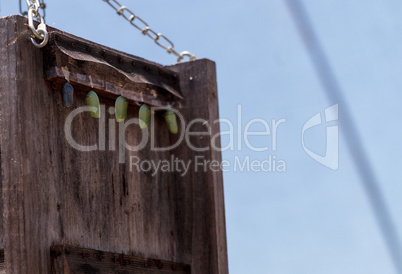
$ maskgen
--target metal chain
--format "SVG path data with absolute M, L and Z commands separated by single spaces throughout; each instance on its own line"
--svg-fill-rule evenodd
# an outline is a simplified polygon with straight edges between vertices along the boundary
M 28 11 L 27 13 L 28 17 L 28 21 L 29 27 L 33 33 L 33 37 L 31 37 L 31 40 L 34 45 L 39 48 L 46 46 L 49 37 L 44 19 L 38 11 L 42 4 L 37 0 L 26 0 L 28 7 Z M 35 29 L 34 22 L 33 18 L 35 18 L 40 22 L 37 29 Z M 41 42 L 37 43 L 34 38 L 41 40 Z
M 46 13 L 46 9 L 47 5 L 44 2 L 44 0 L 39 0 L 40 5 L 40 9 L 41 8 L 43 12 L 43 16 L 42 16 L 45 22 Z M 26 11 L 22 11 L 22 1 L 24 0 L 19 0 L 19 10 L 21 15 L 26 16 L 28 15 L 28 12 Z
M 144 35 L 148 36 L 150 38 L 159 46 L 164 49 L 170 54 L 174 54 L 178 58 L 177 62 L 181 62 L 185 57 L 189 57 L 191 60 L 195 60 L 197 57 L 193 54 L 187 51 L 182 51 L 184 52 L 179 53 L 174 49 L 174 45 L 167 37 L 160 33 L 157 33 L 152 29 L 149 26 L 144 20 L 134 14 L 132 11 L 115 0 L 102 0 L 108 3 L 115 11 L 116 9 L 117 14 L 124 17 L 128 21 Z

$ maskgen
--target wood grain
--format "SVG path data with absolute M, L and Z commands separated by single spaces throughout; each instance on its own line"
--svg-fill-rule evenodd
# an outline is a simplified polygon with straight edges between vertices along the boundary
M 47 46 L 43 50 L 45 60 L 44 65 L 45 78 L 56 89 L 68 80 L 72 84 L 82 90 L 87 92 L 92 89 L 107 98 L 114 99 L 121 95 L 128 99 L 130 103 L 139 102 L 143 102 L 153 106 L 166 106 L 171 107 L 179 105 L 183 96 L 180 91 L 180 80 L 179 75 L 164 67 L 137 57 L 129 55 L 57 30 L 51 29 L 49 32 L 49 41 Z
M 127 255 L 81 248 L 79 248 L 72 246 L 53 246 L 50 251 L 51 265 L 51 274 L 64 273 L 89 273 L 93 274 L 132 273 L 146 274 L 161 273 L 167 274 L 172 273 L 186 274 L 191 273 L 191 266 L 189 265 L 149 258 L 144 258 Z
M 2 206 L 3 216 L 0 228 L 0 243 L 4 243 L 6 273 L 49 273 L 51 269 L 50 246 L 66 245 L 82 248 L 190 265 L 192 273 L 227 273 L 227 257 L 222 172 L 197 171 L 193 168 L 184 176 L 178 172 L 160 172 L 153 176 L 151 172 L 130 170 L 130 157 L 137 157 L 142 160 L 170 160 L 174 157 L 194 161 L 196 156 L 209 160 L 221 161 L 220 152 L 211 150 L 196 153 L 183 142 L 172 151 L 153 151 L 149 142 L 144 149 L 137 151 L 124 150 L 125 164 L 119 164 L 119 154 L 122 144 L 118 142 L 118 125 L 108 110 L 115 102 L 108 96 L 99 96 L 104 109 L 102 119 L 94 119 L 87 113 L 79 114 L 73 121 L 72 137 L 82 145 L 98 144 L 98 150 L 88 152 L 76 150 L 67 142 L 64 131 L 64 124 L 69 114 L 78 107 L 85 105 L 85 89 L 75 93 L 74 106 L 68 109 L 62 108 L 60 92 L 46 84 L 44 70 L 49 56 L 44 56 L 45 50 L 39 50 L 31 44 L 25 18 L 18 16 L 0 18 L 0 97 L 0 135 Z M 193 118 L 203 119 L 212 125 L 212 134 L 219 132 L 219 127 L 211 122 L 219 118 L 216 84 L 215 64 L 211 61 L 203 59 L 164 68 L 179 74 L 180 87 L 184 100 L 177 108 L 184 116 L 186 126 Z M 153 123 L 155 130 L 155 146 L 162 147 L 172 145 L 178 137 L 169 133 L 162 115 L 156 113 Z M 128 144 L 133 145 L 140 143 L 143 132 L 138 126 L 129 125 L 124 134 Z M 190 138 L 195 146 L 209 146 L 211 136 Z M 130 105 L 127 119 L 138 117 L 138 106 Z M 95 64 L 88 73 L 98 70 Z M 103 127 L 107 132 L 103 134 L 98 134 Z
M 192 230 L 193 238 L 191 247 L 187 246 L 187 251 L 194 257 L 198 258 L 192 265 L 193 269 L 197 269 L 197 273 L 228 273 L 227 244 L 225 218 L 224 195 L 222 171 L 214 171 L 209 168 L 207 170 L 201 169 L 194 169 L 183 178 L 176 178 L 183 183 L 175 185 L 180 187 L 179 191 L 193 197 L 193 206 L 192 213 L 193 217 Z M 216 67 L 214 62 L 205 59 L 178 64 L 168 67 L 182 75 L 181 87 L 186 97 L 186 106 L 180 109 L 187 122 L 197 119 L 203 119 L 211 128 L 209 136 L 194 136 L 189 139 L 193 146 L 199 148 L 210 147 L 206 152 L 195 152 L 189 149 L 187 145 L 183 143 L 175 149 L 172 153 L 183 159 L 193 159 L 195 162 L 197 157 L 209 162 L 213 161 L 222 162 L 221 153 L 210 146 L 211 138 L 220 132 L 219 123 L 215 123 L 219 118 L 219 113 L 217 93 Z M 206 127 L 198 123 L 198 128 L 191 127 L 191 131 L 206 132 Z M 220 138 L 216 138 L 216 147 L 221 147 Z

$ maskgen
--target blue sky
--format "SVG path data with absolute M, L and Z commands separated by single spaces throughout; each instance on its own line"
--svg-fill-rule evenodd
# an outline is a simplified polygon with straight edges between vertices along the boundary
M 222 158 L 233 162 L 236 157 L 263 160 L 271 155 L 286 162 L 286 172 L 228 172 L 224 173 L 227 230 L 230 273 L 327 274 L 335 273 L 350 274 L 391 274 L 395 273 L 387 250 L 359 178 L 342 134 L 339 145 L 339 168 L 336 172 L 317 163 L 304 152 L 301 142 L 302 126 L 314 115 L 337 103 L 328 101 L 292 19 L 284 0 L 251 1 L 157 1 L 153 0 L 139 1 L 119 0 L 148 22 L 153 29 L 164 34 L 174 42 L 177 50 L 188 50 L 199 56 L 217 61 L 220 108 L 221 117 L 236 122 L 238 105 L 241 105 L 243 124 L 256 117 L 267 121 L 287 119 L 278 129 L 277 151 L 253 152 L 243 145 L 243 150 L 225 151 Z M 303 0 L 304 3 L 350 107 L 369 157 L 380 183 L 398 230 L 402 228 L 401 210 L 402 176 L 400 165 L 402 131 L 399 118 L 402 114 L 401 102 L 402 78 L 402 0 L 327 0 L 323 1 Z M 96 42 L 163 64 L 173 64 L 176 60 L 143 36 L 101 0 L 80 1 L 76 0 L 64 1 L 47 0 L 47 23 L 52 26 Z M 306 145 L 317 153 L 325 154 L 325 124 L 306 133 Z M 1 0 L 1 16 L 18 13 L 18 1 Z M 271 145 L 271 137 L 251 137 L 254 146 Z M 262 129 L 257 124 L 254 130 Z

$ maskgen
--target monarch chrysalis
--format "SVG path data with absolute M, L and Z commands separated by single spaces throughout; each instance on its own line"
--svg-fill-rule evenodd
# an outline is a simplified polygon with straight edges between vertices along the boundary
M 167 124 L 169 131 L 173 134 L 177 134 L 178 132 L 178 127 L 177 122 L 176 115 L 173 111 L 169 110 L 167 110 L 164 115 L 165 120 Z
M 90 113 L 91 117 L 96 118 L 100 118 L 100 104 L 99 99 L 97 95 L 94 91 L 91 90 L 86 96 L 85 101 L 86 99 L 86 103 L 90 108 Z
M 115 114 L 116 120 L 117 122 L 121 122 L 125 120 L 127 118 L 127 114 L 128 102 L 123 96 L 119 96 L 116 100 L 115 105 Z
M 140 128 L 143 129 L 148 127 L 150 123 L 151 117 L 151 111 L 149 107 L 145 104 L 144 104 L 140 107 L 139 112 L 139 120 Z
M 72 106 L 73 102 L 73 97 L 74 89 L 72 85 L 70 83 L 66 82 L 63 86 L 62 91 L 62 104 L 64 108 L 68 108 L 68 107 Z

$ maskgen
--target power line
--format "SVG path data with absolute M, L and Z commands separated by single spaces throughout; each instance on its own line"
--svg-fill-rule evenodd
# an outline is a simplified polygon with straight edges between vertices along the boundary
M 287 0 L 287 4 L 299 31 L 322 84 L 330 101 L 339 103 L 341 117 L 340 122 L 346 138 L 346 142 L 354 160 L 359 175 L 384 239 L 393 262 L 395 269 L 398 274 L 402 274 L 402 256 L 399 238 L 389 210 L 387 206 L 374 171 L 365 151 L 359 134 L 349 108 L 326 55 L 315 32 L 305 8 L 300 0 Z

